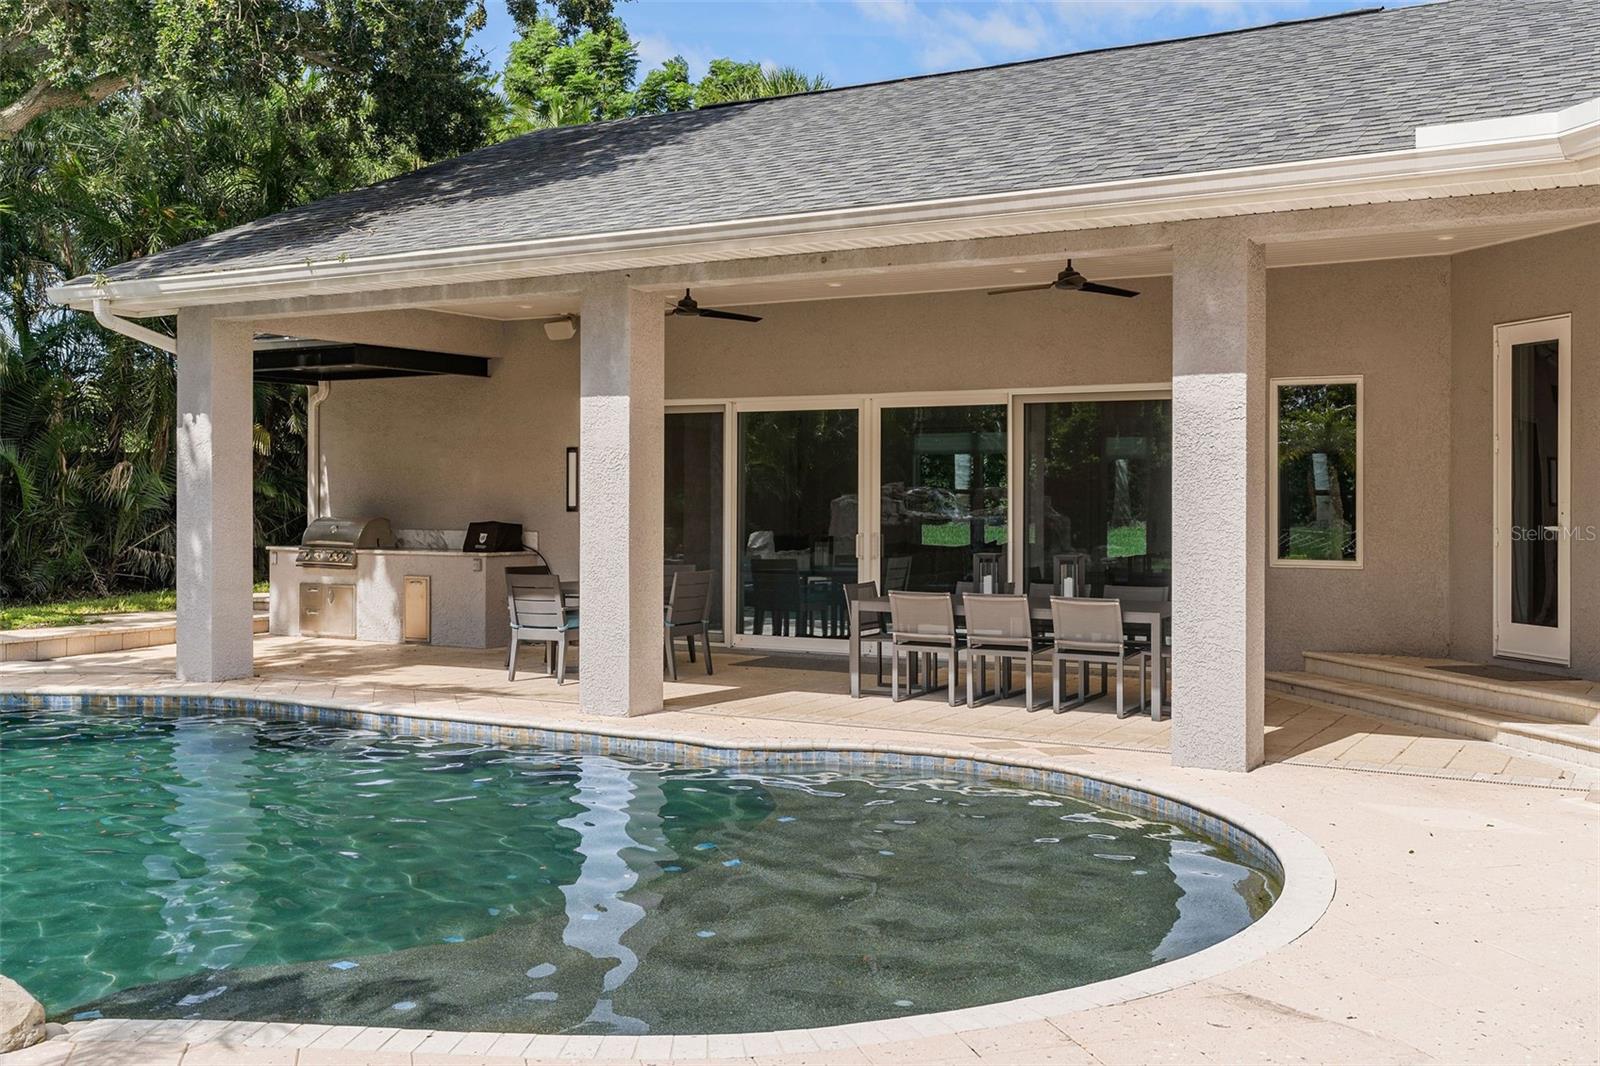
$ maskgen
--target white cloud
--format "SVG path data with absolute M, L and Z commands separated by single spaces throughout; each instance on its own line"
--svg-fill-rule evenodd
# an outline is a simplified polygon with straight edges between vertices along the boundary
M 703 77 L 713 56 L 708 48 L 680 44 L 658 35 L 642 34 L 633 37 L 639 60 L 640 76 L 676 56 L 682 56 L 688 64 L 690 78 L 696 80 Z
M 1009 61 L 1139 40 L 1147 40 L 1303 17 L 1318 10 L 1311 0 L 982 0 L 853 0 L 866 23 L 865 32 L 895 40 L 914 51 L 923 70 L 936 71 Z
M 944 19 L 946 31 L 958 33 L 981 48 L 986 47 L 1009 53 L 1031 53 L 1048 45 L 1052 34 L 1043 17 L 1035 10 L 1021 6 L 992 8 L 977 16 L 962 8 L 945 13 Z
M 914 0 L 855 0 L 855 6 L 864 15 L 872 21 L 904 26 L 910 24 L 916 16 L 916 5 Z

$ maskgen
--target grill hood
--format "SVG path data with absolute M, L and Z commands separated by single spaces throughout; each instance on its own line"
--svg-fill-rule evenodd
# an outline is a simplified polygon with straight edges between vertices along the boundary
M 302 546 L 342 547 L 347 548 L 394 548 L 396 543 L 389 519 L 378 517 L 342 518 L 335 517 L 317 518 L 309 523 L 302 537 Z

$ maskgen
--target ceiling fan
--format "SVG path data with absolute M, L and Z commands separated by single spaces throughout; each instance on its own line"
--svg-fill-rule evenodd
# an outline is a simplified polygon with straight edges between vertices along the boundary
M 1135 291 L 1091 282 L 1073 268 L 1070 258 L 1066 266 L 1058 275 L 1054 281 L 1043 284 L 1015 287 L 989 291 L 988 295 L 996 295 L 1052 289 L 1102 294 L 1123 297 L 1133 297 L 1140 294 Z
M 761 317 L 728 311 L 702 307 L 692 298 L 690 290 L 686 289 L 684 297 L 675 303 L 667 313 L 668 317 L 675 316 L 720 319 L 753 323 L 762 321 Z

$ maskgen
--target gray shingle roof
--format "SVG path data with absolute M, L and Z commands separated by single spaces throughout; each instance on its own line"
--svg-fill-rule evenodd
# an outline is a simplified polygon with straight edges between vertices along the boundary
M 1441 3 L 1042 60 L 771 100 L 534 133 L 368 187 L 255 221 L 111 270 L 111 279 L 124 279 L 628 230 L 1178 174 L 1412 148 L 1416 126 L 1558 109 L 1600 95 L 1600 4 L 1592 0 L 1451 0 Z

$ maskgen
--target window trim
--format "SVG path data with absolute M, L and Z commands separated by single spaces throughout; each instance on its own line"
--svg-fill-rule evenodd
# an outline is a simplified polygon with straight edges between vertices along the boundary
M 1295 377 L 1274 377 L 1269 380 L 1268 521 L 1268 562 L 1271 567 L 1292 569 L 1362 570 L 1365 565 L 1364 539 L 1368 517 L 1365 502 L 1364 440 L 1365 432 L 1364 395 L 1364 374 L 1344 374 Z M 1280 542 L 1279 457 L 1279 427 L 1280 391 L 1284 386 L 1325 385 L 1345 385 L 1354 384 L 1356 392 L 1356 479 L 1355 494 L 1357 513 L 1355 558 L 1351 560 L 1320 560 L 1280 559 L 1277 554 Z

